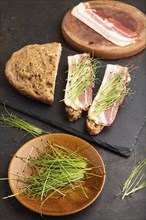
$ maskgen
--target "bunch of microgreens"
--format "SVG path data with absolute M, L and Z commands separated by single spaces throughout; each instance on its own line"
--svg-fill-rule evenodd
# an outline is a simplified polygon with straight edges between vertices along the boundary
M 14 113 L 9 113 L 7 110 L 8 116 L 9 117 L 7 117 L 3 115 L 0 117 L 0 121 L 5 125 L 0 125 L 2 126 L 6 125 L 4 126 L 12 127 L 24 130 L 30 134 L 35 137 L 36 136 L 40 135 L 44 133 L 48 133 L 47 132 L 40 128 L 30 123 L 29 123 L 13 114 Z
M 71 73 L 73 73 L 69 76 L 68 83 L 68 88 L 65 89 L 66 93 L 66 96 L 64 100 L 65 102 L 65 99 L 70 99 L 74 103 L 78 97 L 82 95 L 88 88 L 92 87 L 92 84 L 96 81 L 98 81 L 98 78 L 95 78 L 95 74 L 102 66 L 101 62 L 98 59 L 90 58 L 91 62 L 91 64 L 87 56 L 84 56 L 80 62 L 74 62 L 70 69 Z
M 29 154 L 29 158 L 20 157 L 16 156 L 16 158 L 22 160 L 25 164 L 25 168 L 30 171 L 30 176 L 29 174 L 25 175 L 25 169 L 19 174 L 15 174 L 17 183 L 21 183 L 21 187 L 19 192 L 15 194 L 3 198 L 5 199 L 22 193 L 31 199 L 40 199 L 41 203 L 41 207 L 49 198 L 58 198 L 61 196 L 65 196 L 69 193 L 73 192 L 77 190 L 82 190 L 84 196 L 88 198 L 86 192 L 87 186 L 86 188 L 84 184 L 84 180 L 90 178 L 94 176 L 98 178 L 102 178 L 104 174 L 100 168 L 101 167 L 96 167 L 86 158 L 78 154 L 78 148 L 75 152 L 57 143 L 53 142 L 46 142 L 44 146 L 44 150 L 41 151 L 37 148 L 35 148 L 38 152 L 39 157 L 35 158 L 31 157 L 31 154 Z M 5 180 L 8 178 L 3 178 L 0 180 Z M 100 171 L 94 172 L 95 169 Z M 24 186 L 22 186 L 23 182 Z M 15 178 L 12 179 L 15 180 Z
M 123 199 L 128 196 L 131 195 L 132 195 L 137 191 L 142 189 L 146 187 L 146 181 L 145 177 L 146 173 L 146 158 L 142 160 L 134 167 L 134 168 L 131 173 L 126 182 L 125 182 L 121 192 L 116 196 L 123 194 L 122 195 L 122 199 Z
M 98 96 L 96 104 L 93 108 L 93 109 L 89 116 L 97 116 L 101 113 L 109 109 L 116 103 L 121 103 L 123 100 L 127 95 L 131 95 L 133 93 L 131 89 L 130 88 L 126 88 L 125 83 L 125 73 L 123 72 L 119 72 L 117 75 L 117 73 L 106 82 L 104 86 L 100 87 L 100 88 L 98 91 Z

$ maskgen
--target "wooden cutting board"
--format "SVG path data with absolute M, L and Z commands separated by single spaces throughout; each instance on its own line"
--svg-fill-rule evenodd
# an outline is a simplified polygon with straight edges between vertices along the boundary
M 64 17 L 62 23 L 62 33 L 67 43 L 74 49 L 80 52 L 89 52 L 96 57 L 99 57 L 103 59 L 115 59 L 127 57 L 134 55 L 138 53 L 145 48 L 146 44 L 146 39 L 145 35 L 146 31 L 146 18 L 145 14 L 135 7 L 125 3 L 117 1 L 92 1 L 88 3 L 90 4 L 91 8 L 103 10 L 104 13 L 108 15 L 108 16 L 117 20 L 124 26 L 128 28 L 137 33 L 138 37 L 135 43 L 124 47 L 120 47 L 107 40 L 82 22 L 76 18 L 70 13 L 72 9 L 67 12 Z

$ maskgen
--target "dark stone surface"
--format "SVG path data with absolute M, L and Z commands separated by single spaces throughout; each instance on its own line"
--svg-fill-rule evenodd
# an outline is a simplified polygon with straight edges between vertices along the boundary
M 55 101 L 52 106 L 45 105 L 39 102 L 30 99 L 22 95 L 13 88 L 11 86 L 7 81 L 4 75 L 4 69 L 2 71 L 0 85 L 1 98 L 0 102 L 24 113 L 60 128 L 62 128 L 66 131 L 92 141 L 105 147 L 122 155 L 129 156 L 133 149 L 135 141 L 135 137 L 143 125 L 145 112 L 144 110 L 145 98 L 145 55 L 144 51 L 132 57 L 115 61 L 111 60 L 102 61 L 102 65 L 106 66 L 107 63 L 118 64 L 125 66 L 128 64 L 130 66 L 138 66 L 138 68 L 132 71 L 131 76 L 132 79 L 129 87 L 135 92 L 132 101 L 129 96 L 123 103 L 118 112 L 115 122 L 108 128 L 104 128 L 100 135 L 92 136 L 88 134 L 85 128 L 87 114 L 84 114 L 81 119 L 74 123 L 69 123 L 65 115 L 64 103 L 59 101 L 64 97 L 64 90 L 66 83 L 67 73 L 66 75 L 67 65 L 67 56 L 75 53 L 77 53 L 65 48 L 65 44 L 61 34 L 60 26 L 65 9 L 69 9 L 66 5 L 62 6 L 62 3 L 58 3 L 55 8 L 53 2 L 39 1 L 28 2 L 26 1 L 20 4 L 16 1 L 13 2 L 13 10 L 9 1 L 6 3 L 10 6 L 11 10 L 6 13 L 2 13 L 2 55 L 3 60 L 5 58 L 2 68 L 4 68 L 4 63 L 7 59 L 5 52 L 10 55 L 12 50 L 18 50 L 20 46 L 24 46 L 24 40 L 25 44 L 42 43 L 54 41 L 58 41 L 62 43 L 64 47 L 62 52 L 61 61 L 59 67 L 55 95 Z M 104 74 L 105 68 L 102 68 L 97 75 L 100 80 L 102 80 Z M 98 91 L 99 84 L 95 84 L 94 95 Z M 5 2 L 1 5 L 7 10 Z M 25 9 L 28 4 L 29 6 L 26 11 Z M 15 12 L 15 16 L 11 15 Z M 61 8 L 61 10 L 57 9 Z
M 131 66 L 134 64 L 140 67 L 132 71 L 131 78 L 130 88 L 135 92 L 131 100 L 131 97 L 126 97 L 122 105 L 119 109 L 116 119 L 112 126 L 103 129 L 103 130 L 99 135 L 93 136 L 89 135 L 86 129 L 86 123 L 87 113 L 83 113 L 82 118 L 73 123 L 69 122 L 65 114 L 65 107 L 64 102 L 60 102 L 64 97 L 64 89 L 66 84 L 67 72 L 66 74 L 67 66 L 67 56 L 76 53 L 70 50 L 63 48 L 61 59 L 59 67 L 56 85 L 55 96 L 55 100 L 52 106 L 49 106 L 33 100 L 21 94 L 13 88 L 8 82 L 3 73 L 2 78 L 0 85 L 1 97 L 0 103 L 4 103 L 12 108 L 29 115 L 33 117 L 41 120 L 47 123 L 57 127 L 63 129 L 67 132 L 80 136 L 89 141 L 92 141 L 120 154 L 125 156 L 129 156 L 132 152 L 137 134 L 143 126 L 145 113 L 144 109 L 145 103 L 145 70 L 144 65 L 145 59 L 145 55 L 144 51 L 134 57 L 116 61 L 102 61 L 102 65 L 104 66 L 108 63 L 118 63 L 124 66 L 128 64 Z M 102 68 L 97 75 L 101 82 L 104 74 L 105 68 Z M 94 89 L 94 95 L 98 89 L 99 85 L 97 83 Z M 138 59 L 141 62 L 137 62 Z
M 37 110 L 38 106 L 32 101 L 28 101 L 26 97 L 22 97 L 22 103 L 19 94 L 10 87 L 9 93 L 4 93 L 4 85 L 8 85 L 6 81 L 4 81 L 4 67 L 5 63 L 9 58 L 12 52 L 28 44 L 39 43 L 45 43 L 53 41 L 61 42 L 63 47 L 69 48 L 67 44 L 64 41 L 61 34 L 61 22 L 64 15 L 67 11 L 79 2 L 78 0 L 67 1 L 63 0 L 41 0 L 27 0 L 23 1 L 15 0 L 1 0 L 1 37 L 0 41 L 1 45 L 0 77 L 1 85 L 1 100 L 9 101 L 12 103 L 10 106 L 25 113 L 29 113 L 24 108 L 24 103 L 26 99 L 29 112 L 34 118 L 30 117 L 27 115 L 8 108 L 9 111 L 14 113 L 30 122 L 32 122 L 46 130 L 50 130 L 52 132 L 65 132 L 54 125 L 44 123 L 42 120 L 45 120 L 44 116 L 48 109 L 43 104 L 39 104 L 39 108 L 43 109 L 40 115 L 37 112 L 37 117 L 32 113 Z M 132 132 L 134 129 L 134 136 L 139 133 L 138 137 L 135 141 L 135 149 L 131 153 L 129 158 L 122 157 L 102 147 L 95 143 L 92 144 L 98 151 L 102 157 L 106 166 L 106 172 L 107 174 L 105 186 L 101 195 L 90 207 L 76 214 L 64 217 L 48 217 L 46 216 L 42 219 L 51 219 L 74 220 L 75 218 L 81 220 L 134 220 L 143 220 L 146 218 L 145 207 L 146 199 L 145 195 L 146 191 L 144 190 L 137 192 L 133 197 L 122 200 L 121 197 L 115 197 L 128 177 L 135 163 L 136 162 L 145 157 L 145 125 L 142 130 L 140 128 L 143 124 L 142 116 L 145 108 L 144 106 L 145 100 L 143 101 L 142 106 L 140 96 L 144 97 L 145 92 L 143 87 L 144 83 L 144 66 L 144 52 L 141 53 L 129 59 L 130 64 L 140 65 L 139 73 L 134 72 L 133 78 L 134 84 L 132 84 L 137 91 L 136 98 L 140 102 L 137 102 L 138 108 L 132 104 L 132 107 L 136 113 L 131 115 L 131 121 L 126 121 L 126 126 L 131 125 Z M 25 131 L 19 131 L 14 128 L 0 128 L 0 177 L 6 177 L 9 164 L 12 156 L 21 145 L 32 138 L 31 135 L 25 135 Z M 0 182 L 0 212 L 0 220 L 13 220 L 20 219 L 24 220 L 41 219 L 40 215 L 32 212 L 24 207 L 14 198 L 2 200 L 2 197 L 12 193 L 7 182 Z M 133 0 L 135 1 L 123 1 L 134 5 L 143 11 L 144 9 L 145 1 Z M 130 140 L 124 136 L 120 142 L 122 141 L 127 144 Z M 0 104 L 0 110 L 2 114 L 5 114 L 4 106 Z M 30 103 L 34 103 L 34 109 L 30 108 Z M 122 64 L 127 63 L 127 60 L 121 60 Z M 62 82 L 62 87 L 64 82 L 64 78 L 59 78 Z M 64 49 L 64 53 L 68 54 L 68 50 Z M 8 96 L 13 92 L 12 99 Z M 127 111 L 123 107 L 120 111 Z M 65 117 L 63 114 L 61 117 L 65 121 Z M 20 103 L 18 103 L 17 97 L 19 97 Z M 35 120 L 39 117 L 41 120 Z M 59 95 L 56 100 L 60 99 Z M 53 107 L 49 107 L 49 111 Z M 135 131 L 135 125 L 137 129 Z

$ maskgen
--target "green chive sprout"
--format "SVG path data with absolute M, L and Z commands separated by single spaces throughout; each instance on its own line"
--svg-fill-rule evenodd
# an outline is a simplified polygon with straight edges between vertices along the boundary
M 48 133 L 47 132 L 31 123 L 27 122 L 24 120 L 18 117 L 14 114 L 7 111 L 8 115 L 8 117 L 7 117 L 3 115 L 0 118 L 0 120 L 5 126 L 12 127 L 24 130 L 30 134 L 35 137 L 36 136 L 40 135 L 44 133 Z
M 142 160 L 135 166 L 127 180 L 124 184 L 122 190 L 118 195 L 117 193 L 117 196 L 122 194 L 122 199 L 123 199 L 128 196 L 132 195 L 136 192 L 146 187 L 146 179 L 144 179 L 146 172 L 145 174 L 146 162 L 146 158 Z

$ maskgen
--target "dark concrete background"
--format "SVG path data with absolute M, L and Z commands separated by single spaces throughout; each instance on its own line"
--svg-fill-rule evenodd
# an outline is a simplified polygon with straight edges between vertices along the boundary
M 0 45 L 1 49 L 0 66 L 0 77 L 4 72 L 4 66 L 12 52 L 27 44 L 36 43 L 46 43 L 49 41 L 60 41 L 64 47 L 69 48 L 67 44 L 64 41 L 61 34 L 61 21 L 66 11 L 67 11 L 79 2 L 79 0 L 32 0 L 0 0 L 1 12 L 1 26 Z M 98 199 L 90 206 L 86 209 L 78 213 L 69 216 L 61 217 L 56 217 L 44 216 L 43 219 L 58 220 L 56 219 L 69 220 L 75 220 L 73 219 L 82 220 L 144 220 L 146 217 L 145 207 L 146 201 L 146 191 L 142 190 L 124 200 L 119 197 L 114 197 L 120 190 L 130 173 L 135 163 L 136 162 L 145 157 L 146 150 L 145 147 L 145 126 L 144 126 L 135 145 L 135 149 L 129 158 L 125 158 L 111 152 L 97 145 L 93 144 L 93 145 L 98 151 L 102 157 L 106 166 L 106 182 L 102 193 Z M 19 131 L 14 128 L 0 128 L 0 177 L 6 177 L 9 164 L 12 156 L 22 144 L 26 142 L 32 138 L 32 136 L 27 134 L 23 131 Z M 1 197 L 11 194 L 9 186 L 7 182 L 0 182 L 0 220 L 15 220 L 19 219 L 24 220 L 36 220 L 41 219 L 40 215 L 29 210 L 22 206 L 14 197 L 3 201 Z M 34 123 L 45 130 L 49 130 L 52 132 L 65 132 L 61 130 L 40 121 L 32 118 L 17 111 L 7 108 L 9 111 L 14 113 L 22 118 Z M 125 1 L 122 2 L 131 3 L 144 12 L 145 1 L 133 0 L 134 1 Z M 5 114 L 6 112 L 3 105 L 0 105 L 0 110 L 1 114 Z M 40 17 L 43 17 L 45 24 L 40 21 Z M 45 25 L 48 29 L 41 28 Z M 24 34 L 25 38 L 21 38 Z

